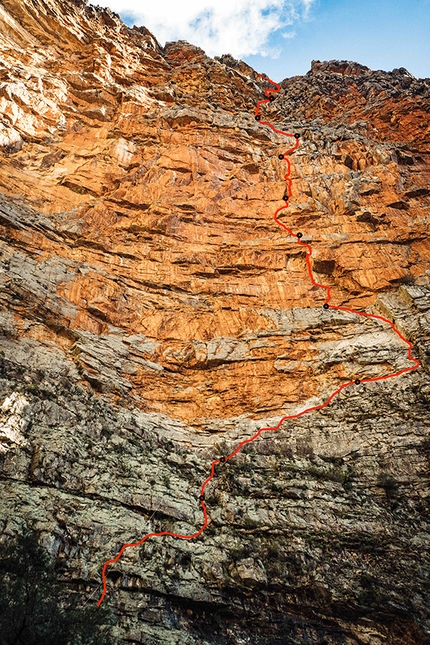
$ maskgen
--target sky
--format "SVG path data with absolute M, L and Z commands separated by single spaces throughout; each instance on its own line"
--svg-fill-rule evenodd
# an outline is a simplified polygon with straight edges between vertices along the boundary
M 149 0 L 97 0 L 98 5 L 109 7 L 120 15 L 126 24 L 147 27 L 160 43 L 182 39 L 200 47 L 211 57 L 228 53 L 246 62 L 259 72 L 263 72 L 278 82 L 287 77 L 305 74 L 310 68 L 311 61 L 338 59 L 356 61 L 373 69 L 389 71 L 397 67 L 404 67 L 416 77 L 430 77 L 430 0 Z

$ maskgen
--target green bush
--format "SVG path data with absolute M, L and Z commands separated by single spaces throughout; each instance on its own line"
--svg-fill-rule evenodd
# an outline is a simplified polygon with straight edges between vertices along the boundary
M 45 550 L 38 544 L 37 535 L 33 532 L 27 532 L 8 542 L 0 544 L 0 645 L 113 645 L 117 642 L 112 633 L 113 616 L 107 608 L 91 606 L 84 607 L 77 594 L 70 591 L 57 581 L 54 568 Z

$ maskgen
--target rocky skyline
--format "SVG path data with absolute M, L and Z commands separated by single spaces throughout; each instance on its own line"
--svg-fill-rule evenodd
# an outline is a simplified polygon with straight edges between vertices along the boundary
M 162 47 L 146 29 L 126 27 L 115 13 L 75 0 L 4 0 L 0 12 L 0 146 L 0 187 L 2 414 L 0 429 L 3 539 L 18 532 L 26 520 L 35 520 L 43 543 L 57 561 L 62 580 L 73 582 L 94 601 L 100 588 L 100 566 L 124 544 L 152 530 L 194 531 L 200 524 L 199 489 L 211 461 L 265 424 L 324 399 L 344 381 L 386 374 L 409 366 L 404 346 L 390 329 L 374 320 L 323 309 L 324 295 L 308 279 L 303 250 L 272 222 L 285 190 L 282 138 L 255 122 L 254 109 L 266 86 L 251 67 L 226 55 L 214 60 L 184 40 Z M 300 146 L 291 158 L 293 189 L 285 219 L 313 245 L 312 267 L 318 279 L 331 287 L 334 303 L 385 315 L 411 341 L 423 368 L 399 379 L 361 386 L 323 410 L 284 425 L 276 436 L 259 441 L 221 470 L 208 493 L 209 528 L 194 544 L 159 540 L 127 554 L 109 574 L 108 596 L 127 642 L 203 644 L 246 643 L 429 643 L 428 587 L 429 535 L 429 268 L 429 80 L 413 78 L 405 69 L 377 73 L 356 62 L 315 60 L 306 76 L 284 79 L 277 99 L 263 108 L 267 118 L 281 129 L 300 133 Z

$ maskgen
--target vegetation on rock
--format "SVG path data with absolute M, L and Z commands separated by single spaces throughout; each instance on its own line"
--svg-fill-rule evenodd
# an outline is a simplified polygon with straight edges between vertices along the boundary
M 113 617 L 107 608 L 98 609 L 94 606 L 83 606 L 82 596 L 60 582 L 52 560 L 45 549 L 39 544 L 36 532 L 28 530 L 13 539 L 4 539 L 0 544 L 0 645 L 115 645 L 116 640 L 112 627 Z

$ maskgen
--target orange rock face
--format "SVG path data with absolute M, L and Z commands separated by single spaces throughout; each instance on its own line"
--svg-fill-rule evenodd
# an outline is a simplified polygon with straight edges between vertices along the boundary
M 251 68 L 228 57 L 214 60 L 184 41 L 161 47 L 146 29 L 129 29 L 112 12 L 65 0 L 4 0 L 0 13 L 1 78 L 0 95 L 1 190 L 5 196 L 0 220 L 5 271 L 3 305 L 14 311 L 22 336 L 56 345 L 74 359 L 84 381 L 98 389 L 129 397 L 139 407 L 204 427 L 213 419 L 272 417 L 346 379 L 364 376 L 359 361 L 329 361 L 327 348 L 348 337 L 365 338 L 380 331 L 378 324 L 322 311 L 324 293 L 309 282 L 302 248 L 273 222 L 273 213 L 283 202 L 285 163 L 277 158 L 289 145 L 254 120 L 254 108 L 264 89 Z M 282 129 L 301 133 L 301 145 L 292 159 L 293 196 L 283 220 L 312 244 L 315 279 L 332 287 L 333 303 L 370 308 L 379 294 L 405 283 L 425 283 L 430 268 L 428 127 L 430 85 L 403 72 L 373 72 L 356 64 L 315 63 L 307 76 L 285 80 L 275 102 L 263 110 Z M 369 370 L 390 371 L 393 363 L 381 361 Z M 396 343 L 389 333 L 385 342 Z

